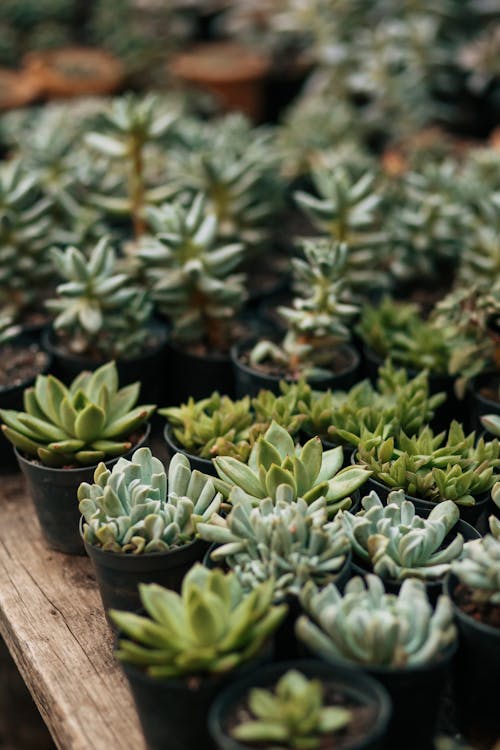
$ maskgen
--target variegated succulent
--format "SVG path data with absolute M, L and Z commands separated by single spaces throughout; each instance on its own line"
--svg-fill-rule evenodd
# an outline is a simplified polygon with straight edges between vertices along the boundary
M 348 511 L 341 514 L 344 529 L 350 541 L 353 553 L 362 561 L 369 564 L 375 573 L 384 579 L 401 580 L 412 577 L 433 581 L 443 578 L 450 569 L 450 564 L 460 556 L 463 548 L 463 536 L 459 533 L 444 547 L 444 541 L 459 519 L 458 506 L 451 500 L 445 501 L 433 508 L 427 518 L 419 517 L 412 502 L 405 499 L 404 490 L 390 492 L 385 506 L 374 490 L 361 500 L 362 510 L 354 515 Z
M 274 601 L 284 600 L 289 594 L 298 595 L 304 584 L 310 579 L 320 586 L 337 578 L 346 561 L 350 548 L 348 539 L 337 520 L 328 522 L 328 508 L 325 500 L 322 496 L 311 504 L 300 498 L 295 500 L 290 486 L 283 485 L 277 490 L 275 499 L 265 498 L 255 507 L 250 499 L 240 499 L 226 518 L 214 515 L 210 523 L 200 523 L 197 528 L 201 538 L 220 545 L 211 554 L 213 561 L 223 561 L 235 574 L 245 590 L 251 591 L 262 582 L 270 579 L 274 580 Z
M 381 578 L 370 573 L 366 578 L 354 577 L 347 583 L 343 597 L 333 583 L 319 591 L 312 583 L 306 584 L 301 595 L 301 602 L 308 616 L 301 616 L 297 622 L 296 629 L 297 636 L 315 653 L 348 662 L 369 666 L 388 666 L 398 668 L 427 664 L 439 659 L 456 638 L 451 602 L 447 596 L 441 595 L 434 610 L 426 595 L 425 583 L 413 577 L 404 581 L 398 595 L 386 593 Z
M 173 456 L 168 468 L 168 478 L 163 463 L 153 456 L 149 448 L 143 447 L 135 451 L 130 460 L 122 458 L 109 470 L 103 462 L 99 464 L 94 473 L 94 484 L 82 483 L 78 489 L 79 509 L 84 518 L 84 538 L 88 543 L 112 552 L 138 554 L 160 552 L 165 552 L 194 540 L 197 522 L 210 520 L 211 516 L 220 510 L 221 496 L 215 489 L 212 481 L 197 470 L 191 470 L 189 460 L 182 454 L 178 453 Z

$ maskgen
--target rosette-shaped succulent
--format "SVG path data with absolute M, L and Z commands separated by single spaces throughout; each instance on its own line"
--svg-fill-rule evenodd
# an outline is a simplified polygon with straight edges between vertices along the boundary
M 341 446 L 324 452 L 319 437 L 312 438 L 303 447 L 296 445 L 286 430 L 273 422 L 263 437 L 261 435 L 251 450 L 247 464 L 229 456 L 219 456 L 214 459 L 214 464 L 221 481 L 217 485 L 233 505 L 243 498 L 250 499 L 255 506 L 263 498 L 277 499 L 286 485 L 286 496 L 291 501 L 301 497 L 308 504 L 320 497 L 324 497 L 330 514 L 351 506 L 350 495 L 369 479 L 370 472 L 358 465 L 341 469 L 343 461 L 343 451 Z
M 401 667 L 426 664 L 438 659 L 456 637 L 451 602 L 447 596 L 440 596 L 434 611 L 427 597 L 424 583 L 416 579 L 406 579 L 397 595 L 386 593 L 381 578 L 369 573 L 366 578 L 356 577 L 348 581 L 343 597 L 333 583 L 319 591 L 311 582 L 304 587 L 301 597 L 301 602 L 309 618 L 305 616 L 299 618 L 296 628 L 297 635 L 315 652 L 363 665 Z
M 482 538 L 468 542 L 464 545 L 462 559 L 453 562 L 451 569 L 461 583 L 473 589 L 472 597 L 475 602 L 482 604 L 500 605 L 500 521 L 493 516 L 489 518 L 490 533 Z
M 458 506 L 451 500 L 442 502 L 433 509 L 426 519 L 417 515 L 413 503 L 405 499 L 403 490 L 390 492 L 385 506 L 374 491 L 361 500 L 362 510 L 355 515 L 348 512 L 342 513 L 341 517 L 345 531 L 350 541 L 353 553 L 363 561 L 370 564 L 376 574 L 385 579 L 402 580 L 412 577 L 428 580 L 439 580 L 450 570 L 450 563 L 459 557 L 463 548 L 463 537 L 458 532 L 450 543 L 443 547 L 444 541 L 459 519 Z
M 116 654 L 120 660 L 143 669 L 148 675 L 159 679 L 192 675 L 224 673 L 249 660 L 259 653 L 285 616 L 287 609 L 286 605 L 272 606 L 273 581 L 266 581 L 249 593 L 244 592 L 235 575 L 216 569 L 210 570 L 197 563 L 187 574 L 183 581 L 180 595 L 155 584 L 139 584 L 139 592 L 147 617 L 111 609 L 109 616 L 122 633 Z
M 350 550 L 350 544 L 340 522 L 336 520 L 328 522 L 328 511 L 324 498 L 319 498 L 310 505 L 300 498 L 294 501 L 290 488 L 283 486 L 278 489 L 276 501 L 266 497 L 255 508 L 249 500 L 240 500 L 226 518 L 214 516 L 209 524 L 202 523 L 197 526 L 201 538 L 221 545 L 212 552 L 211 556 L 214 561 L 223 560 L 228 567 L 233 570 L 246 590 L 251 590 L 258 584 L 271 578 L 275 581 L 274 600 L 280 601 L 290 594 L 298 595 L 304 584 L 310 579 L 320 586 L 336 579 L 344 565 Z
M 110 362 L 93 372 L 83 372 L 67 387 L 53 376 L 38 375 L 34 386 L 24 390 L 24 413 L 11 410 L 0 410 L 0 416 L 5 423 L 2 427 L 4 434 L 10 442 L 28 456 L 38 459 L 45 465 L 57 468 L 72 465 L 92 465 L 104 460 L 126 453 L 133 446 L 130 437 L 137 431 L 143 429 L 156 407 L 152 405 L 136 406 L 141 384 L 135 383 L 119 389 L 118 376 L 115 364 Z
M 211 480 L 196 470 L 191 471 L 189 460 L 182 454 L 175 454 L 168 467 L 168 476 L 161 461 L 153 456 L 146 446 L 135 451 L 130 461 L 121 457 L 110 471 L 102 462 L 97 467 L 94 474 L 94 484 L 82 483 L 78 490 L 79 509 L 85 519 L 84 536 L 87 542 L 109 551 L 137 554 L 155 552 L 164 552 L 193 540 L 196 532 L 196 524 L 200 521 L 207 521 L 220 509 L 221 495 L 217 493 Z
M 76 247 L 69 247 L 64 251 L 52 249 L 53 265 L 66 281 L 57 287 L 58 298 L 47 301 L 47 308 L 56 314 L 53 324 L 56 336 L 68 351 L 101 359 L 134 357 L 146 348 L 151 337 L 148 329 L 152 316 L 152 304 L 146 293 L 132 283 L 127 274 L 116 272 L 117 256 L 104 236 L 92 250 L 89 260 Z

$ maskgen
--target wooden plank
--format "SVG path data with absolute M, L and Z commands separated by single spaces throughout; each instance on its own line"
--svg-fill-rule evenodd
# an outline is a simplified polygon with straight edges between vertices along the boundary
M 0 476 L 0 631 L 58 747 L 64 750 L 143 750 L 145 746 L 128 685 L 112 654 L 113 636 L 104 616 L 90 560 L 85 557 L 71 557 L 48 549 L 44 544 L 31 501 L 27 495 L 22 477 L 18 475 Z

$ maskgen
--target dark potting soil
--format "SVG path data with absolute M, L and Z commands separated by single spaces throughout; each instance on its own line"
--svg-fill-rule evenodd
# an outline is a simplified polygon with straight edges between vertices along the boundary
M 245 365 L 255 371 L 260 372 L 266 375 L 291 380 L 299 380 L 301 376 L 301 372 L 294 372 L 284 371 L 282 366 L 275 363 L 269 360 L 266 360 L 258 364 L 250 363 L 250 351 L 243 351 L 240 356 L 240 361 Z M 323 368 L 330 369 L 333 374 L 337 374 L 346 370 L 349 366 L 353 364 L 353 360 L 345 351 L 341 350 L 334 355 L 329 362 L 321 364 Z
M 74 339 L 63 334 L 58 334 L 52 341 L 53 346 L 60 350 L 62 354 L 66 354 L 71 357 L 81 357 L 96 363 L 101 363 L 110 359 L 119 359 L 125 361 L 148 355 L 151 351 L 156 349 L 163 341 L 162 337 L 152 334 L 145 334 L 143 347 L 140 352 L 130 356 L 122 356 L 112 352 L 105 356 L 103 355 L 102 351 L 95 347 L 84 351 L 79 351 L 74 348 Z
M 206 340 L 187 342 L 178 342 L 174 339 L 174 344 L 181 350 L 190 355 L 203 358 L 208 357 L 212 357 L 229 356 L 229 352 L 232 346 L 239 341 L 252 335 L 252 331 L 246 326 L 240 323 L 231 322 L 229 330 L 221 326 L 221 332 L 220 340 L 225 343 L 218 346 L 209 344 Z
M 6 344 L 0 347 L 0 389 L 15 387 L 28 380 L 33 379 L 44 370 L 48 360 L 47 355 L 35 344 L 23 347 L 14 346 L 9 344 Z
M 357 702 L 343 694 L 332 684 L 323 684 L 325 705 L 345 708 L 352 712 L 352 718 L 348 725 L 339 731 L 332 734 L 325 735 L 320 738 L 319 750 L 343 750 L 351 747 L 366 737 L 374 725 L 376 717 L 376 710 L 374 706 Z M 247 700 L 241 700 L 233 709 L 223 729 L 229 736 L 235 727 L 254 718 L 248 706 Z M 260 750 L 279 743 L 267 742 L 241 743 L 243 746 Z
M 488 626 L 500 629 L 500 605 L 495 605 L 488 603 L 482 603 L 475 601 L 473 597 L 474 593 L 474 589 L 464 584 L 458 584 L 454 592 L 454 597 L 456 603 L 464 613 L 471 617 L 478 622 Z

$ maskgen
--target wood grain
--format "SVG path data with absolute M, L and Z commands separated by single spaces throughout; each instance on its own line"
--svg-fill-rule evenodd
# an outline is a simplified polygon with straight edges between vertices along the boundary
M 0 631 L 59 749 L 67 750 L 143 750 L 145 745 L 127 682 L 112 654 L 113 637 L 104 617 L 90 561 L 84 557 L 70 557 L 49 549 L 44 545 L 36 516 L 20 475 L 0 475 Z

